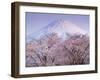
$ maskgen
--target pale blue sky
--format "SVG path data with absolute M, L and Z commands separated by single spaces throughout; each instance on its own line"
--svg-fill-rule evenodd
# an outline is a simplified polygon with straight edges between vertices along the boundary
M 52 22 L 56 20 L 60 20 L 61 19 L 69 21 L 75 24 L 83 29 L 89 33 L 89 15 L 81 15 L 67 14 L 60 14 L 46 13 L 38 13 L 26 12 L 25 22 L 26 24 L 25 23 L 26 27 L 25 25 L 26 31 L 26 36 L 30 36 L 29 35 L 34 33 L 41 29 L 42 28 L 46 26 Z

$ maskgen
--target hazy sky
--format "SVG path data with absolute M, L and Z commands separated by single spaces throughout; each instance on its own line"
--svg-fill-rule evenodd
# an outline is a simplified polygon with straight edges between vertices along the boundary
M 67 14 L 56 14 L 42 13 L 36 13 L 26 12 L 25 19 L 25 24 L 26 22 L 25 26 L 26 24 L 25 28 L 26 26 L 26 34 L 27 36 L 38 31 L 40 29 L 46 26 L 52 22 L 56 20 L 60 20 L 60 19 L 69 21 L 75 24 L 81 28 L 89 33 L 89 15 L 81 15 Z

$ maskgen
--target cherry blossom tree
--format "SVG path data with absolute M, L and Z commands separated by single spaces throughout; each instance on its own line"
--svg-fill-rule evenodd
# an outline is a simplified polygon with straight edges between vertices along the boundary
M 85 35 L 80 35 L 82 34 L 76 35 L 76 34 L 72 36 L 70 36 L 67 40 L 67 38 L 64 40 L 55 33 L 50 33 L 52 34 L 48 34 L 44 36 L 37 40 L 34 40 L 26 44 L 26 67 L 31 67 L 46 66 L 51 66 L 66 65 L 76 65 L 85 64 L 89 64 L 89 36 Z

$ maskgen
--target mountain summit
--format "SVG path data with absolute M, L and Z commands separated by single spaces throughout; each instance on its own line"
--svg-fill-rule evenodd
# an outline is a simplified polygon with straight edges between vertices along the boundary
M 80 27 L 73 23 L 69 21 L 65 20 L 58 20 L 54 21 L 43 28 L 38 31 L 39 32 L 33 33 L 29 36 L 27 36 L 33 38 L 38 39 L 43 36 L 47 34 L 53 33 L 57 33 L 58 35 L 59 36 L 64 39 L 65 38 L 67 37 L 67 33 L 69 35 L 82 34 L 83 35 L 87 33 L 86 31 L 80 28 Z M 27 37 L 27 39 L 28 39 L 28 38 Z

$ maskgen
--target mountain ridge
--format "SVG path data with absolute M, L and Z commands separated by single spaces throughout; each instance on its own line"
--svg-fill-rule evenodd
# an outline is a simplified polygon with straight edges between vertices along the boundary
M 38 39 L 43 36 L 47 34 L 53 33 L 57 33 L 58 35 L 59 36 L 64 39 L 65 38 L 67 37 L 66 34 L 72 35 L 79 34 L 83 34 L 83 35 L 87 33 L 86 31 L 80 28 L 80 27 L 73 23 L 69 21 L 61 19 L 62 20 L 56 20 L 52 22 L 46 26 L 42 28 L 37 32 L 35 33 L 30 34 L 32 35 L 27 36 L 27 40 L 27 41 L 31 41 L 29 40 L 28 39 L 29 37 L 32 38 Z

